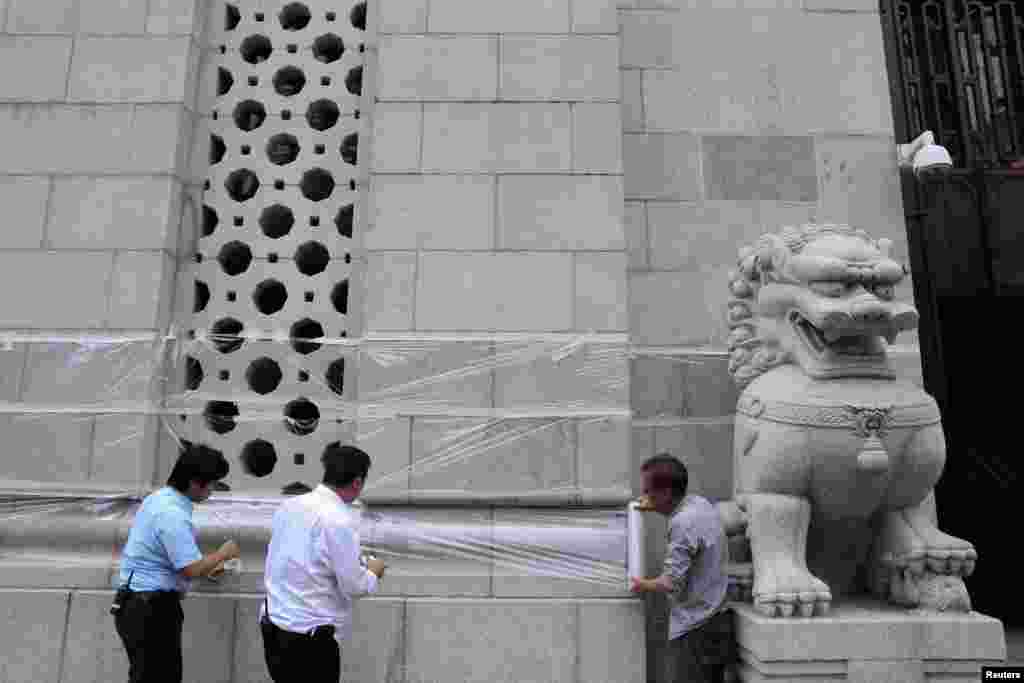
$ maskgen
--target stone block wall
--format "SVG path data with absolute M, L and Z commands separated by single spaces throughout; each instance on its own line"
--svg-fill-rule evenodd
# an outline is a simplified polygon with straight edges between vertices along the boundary
M 5 405 L 0 427 L 10 448 L 2 477 L 12 483 L 94 490 L 147 484 L 152 478 L 157 421 L 145 411 L 159 395 L 159 347 L 153 344 L 167 332 L 172 306 L 175 264 L 181 253 L 180 226 L 185 211 L 186 163 L 193 124 L 201 17 L 193 0 L 125 4 L 100 0 L 60 0 L 42 3 L 10 0 L 0 13 L 3 92 L 0 96 L 0 144 L 5 149 L 0 194 L 9 217 L 0 240 L 0 281 L 6 294 L 0 304 L 0 329 L 10 339 L 0 351 L 5 378 L 0 399 Z M 122 342 L 97 349 L 88 339 L 121 338 Z
M 893 240 L 896 258 L 908 258 L 878 3 L 849 0 L 621 0 L 623 125 L 630 334 L 634 347 L 631 375 L 634 462 L 665 450 L 683 459 L 690 468 L 692 489 L 717 501 L 732 496 L 732 419 L 738 394 L 728 374 L 726 309 L 728 272 L 735 265 L 738 249 L 783 226 L 808 222 L 849 223 Z M 663 600 L 648 600 L 648 679 L 654 681 L 667 626 Z M 921 384 L 915 333 L 904 333 L 892 355 L 902 372 Z M 664 524 L 652 519 L 648 536 L 648 567 L 660 561 L 664 550 Z M 912 286 L 908 279 L 900 288 L 899 297 L 912 302 Z

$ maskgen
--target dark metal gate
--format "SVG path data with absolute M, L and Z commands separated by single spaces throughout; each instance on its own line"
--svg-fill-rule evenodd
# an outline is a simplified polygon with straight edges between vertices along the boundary
M 904 172 L 902 184 L 915 297 L 921 317 L 919 333 L 925 388 L 940 403 L 947 443 L 947 466 L 936 492 L 941 529 L 974 542 L 979 554 L 977 569 L 968 583 L 975 609 L 1014 624 L 1024 624 L 1015 563 L 1019 524 L 1024 515 L 1024 458 L 1016 424 L 1024 424 L 1024 407 L 1018 407 L 1016 395 L 1024 390 L 1024 362 L 1016 326 L 1024 314 L 1024 0 L 880 0 L 897 142 L 907 142 L 927 129 L 951 152 L 957 169 L 945 174 L 924 176 L 919 180 Z

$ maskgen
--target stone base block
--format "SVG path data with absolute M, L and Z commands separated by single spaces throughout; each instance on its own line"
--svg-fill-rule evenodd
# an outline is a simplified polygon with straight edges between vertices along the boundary
M 928 613 L 891 606 L 869 599 L 860 599 L 833 606 L 828 617 L 782 619 L 762 616 L 750 604 L 734 603 L 736 635 L 739 651 L 738 676 L 743 683 L 830 683 L 842 681 L 852 683 L 890 683 L 963 682 L 980 680 L 982 666 L 1004 662 L 1006 655 L 1004 628 L 999 620 L 974 612 L 966 614 Z

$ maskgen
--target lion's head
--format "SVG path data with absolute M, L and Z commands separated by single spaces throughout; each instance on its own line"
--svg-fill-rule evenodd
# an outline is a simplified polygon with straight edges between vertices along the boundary
M 730 372 L 741 387 L 775 366 L 795 362 L 810 376 L 820 378 L 853 376 L 894 377 L 886 360 L 886 342 L 891 344 L 899 332 L 915 328 L 919 316 L 912 306 L 893 300 L 895 287 L 907 274 L 906 268 L 889 257 L 890 239 L 873 240 L 862 230 L 843 225 L 806 225 L 785 228 L 778 234 L 765 234 L 754 247 L 741 250 L 737 269 L 730 274 L 729 326 Z

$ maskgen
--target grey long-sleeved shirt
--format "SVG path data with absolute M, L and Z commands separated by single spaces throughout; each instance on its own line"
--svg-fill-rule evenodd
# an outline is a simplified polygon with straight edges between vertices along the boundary
M 726 599 L 728 583 L 727 569 L 728 551 L 726 536 L 717 509 L 705 498 L 689 494 L 680 503 L 669 519 L 664 573 L 672 578 L 674 589 L 668 596 L 670 611 L 670 624 L 669 639 L 672 640 L 701 625 L 722 607 Z

